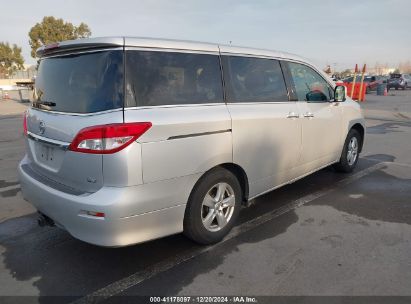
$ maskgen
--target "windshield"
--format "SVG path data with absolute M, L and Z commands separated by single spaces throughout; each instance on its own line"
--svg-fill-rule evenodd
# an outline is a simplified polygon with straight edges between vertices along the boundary
M 81 53 L 57 57 L 45 58 L 41 60 L 38 71 L 38 75 L 35 82 L 35 95 L 33 106 L 45 110 L 74 113 L 89 113 L 102 111 L 119 108 L 123 107 L 123 54 L 121 50 L 113 50 L 88 53 Z

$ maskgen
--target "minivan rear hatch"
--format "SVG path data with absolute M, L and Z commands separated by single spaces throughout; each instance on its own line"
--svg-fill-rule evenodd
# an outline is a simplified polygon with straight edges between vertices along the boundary
M 41 60 L 38 69 L 38 74 L 35 81 L 34 102 L 26 114 L 28 156 L 30 161 L 29 166 L 37 173 L 56 182 L 81 192 L 94 192 L 103 186 L 103 159 L 101 154 L 91 154 L 71 151 L 67 148 L 80 130 L 87 127 L 111 123 L 123 123 L 123 48 L 118 46 L 106 47 L 99 46 L 98 48 L 72 47 L 65 51 L 61 50 L 47 53 Z

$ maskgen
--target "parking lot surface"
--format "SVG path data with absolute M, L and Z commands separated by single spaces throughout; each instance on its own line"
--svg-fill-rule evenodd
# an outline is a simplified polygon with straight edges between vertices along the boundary
M 53 302 L 53 298 L 35 298 L 41 296 L 67 296 L 59 301 L 83 303 L 90 301 L 110 303 L 129 300 L 129 295 L 290 295 L 297 296 L 304 295 L 387 296 L 394 295 L 411 296 L 411 90 L 390 92 L 390 96 L 367 95 L 367 101 L 362 104 L 367 120 L 367 139 L 358 167 L 353 174 L 339 174 L 328 168 L 256 199 L 251 206 L 242 210 L 239 223 L 224 241 L 214 246 L 204 247 L 194 244 L 181 235 L 177 235 L 125 248 L 102 248 L 84 243 L 73 238 L 66 232 L 56 228 L 41 228 L 37 226 L 35 210 L 22 199 L 17 178 L 16 166 L 24 153 L 21 116 L 0 115 L 0 259 L 0 295 L 31 295 L 34 302 Z

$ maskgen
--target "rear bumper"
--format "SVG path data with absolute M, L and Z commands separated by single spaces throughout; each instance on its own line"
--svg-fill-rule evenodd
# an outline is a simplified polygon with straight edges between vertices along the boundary
M 406 85 L 402 85 L 398 83 L 388 83 L 387 86 L 388 89 L 393 88 L 404 88 L 405 86 Z
M 23 197 L 32 204 L 40 211 L 55 221 L 57 225 L 63 228 L 76 238 L 89 243 L 102 246 L 113 247 L 130 245 L 177 233 L 182 232 L 185 207 L 189 194 L 197 178 L 196 175 L 147 184 L 129 187 L 104 187 L 92 194 L 73 195 L 51 187 L 39 181 L 29 174 L 23 167 L 29 161 L 25 157 L 19 165 L 18 169 Z M 105 218 L 97 218 L 86 215 L 83 211 L 105 212 Z

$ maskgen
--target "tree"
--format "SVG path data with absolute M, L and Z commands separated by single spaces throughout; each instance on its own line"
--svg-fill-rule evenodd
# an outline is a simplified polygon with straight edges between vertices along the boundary
M 0 42 L 0 77 L 2 78 L 11 76 L 16 70 L 23 69 L 24 60 L 21 53 L 22 49 L 15 44 L 14 43 L 11 47 L 8 42 Z
M 55 43 L 66 40 L 70 40 L 90 37 L 91 33 L 90 29 L 87 24 L 81 22 L 79 26 L 76 26 L 69 22 L 65 22 L 62 18 L 58 19 L 52 16 L 45 16 L 41 23 L 37 23 L 30 29 L 29 36 L 29 43 L 31 47 L 31 56 L 36 59 L 36 49 L 42 46 L 50 44 Z
M 344 69 L 346 70 L 342 71 L 340 76 L 342 77 L 340 78 L 346 78 L 351 76 L 352 75 L 352 71 L 349 69 Z
M 398 67 L 401 73 L 407 73 L 405 74 L 411 73 L 411 62 L 409 61 L 405 62 L 400 62 L 399 67 Z
M 376 64 L 375 62 L 374 73 L 378 75 L 382 75 L 382 66 L 377 60 Z

